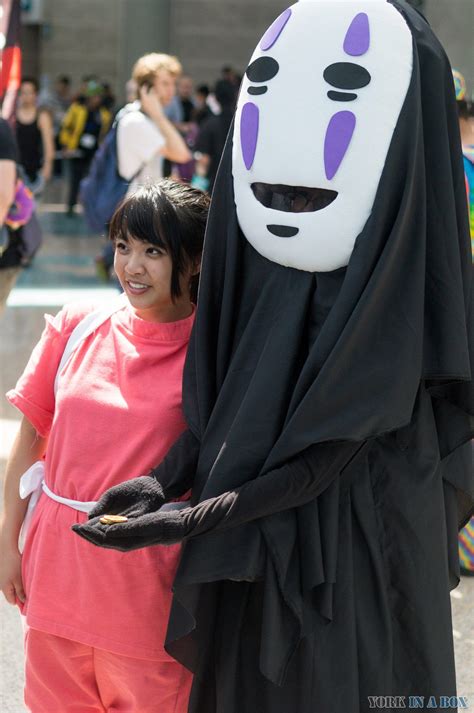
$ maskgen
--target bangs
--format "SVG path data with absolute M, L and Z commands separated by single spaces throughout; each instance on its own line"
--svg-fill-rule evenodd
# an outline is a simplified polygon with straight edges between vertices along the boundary
M 196 188 L 168 179 L 164 179 L 159 182 L 143 185 L 121 203 L 112 217 L 109 227 L 109 238 L 114 242 L 121 240 L 128 242 L 130 238 L 155 246 L 168 255 L 172 260 L 171 295 L 173 299 L 181 296 L 180 276 L 186 274 L 200 262 L 209 203 L 209 197 Z M 196 271 L 190 280 L 191 298 L 196 303 L 199 275 Z
M 130 238 L 155 245 L 169 253 L 169 246 L 163 236 L 167 233 L 163 229 L 161 211 L 166 210 L 166 206 L 158 204 L 151 196 L 133 195 L 125 199 L 116 211 L 111 221 L 109 231 L 109 238 L 113 241 L 121 240 L 126 241 Z M 151 204 L 144 207 L 144 202 Z

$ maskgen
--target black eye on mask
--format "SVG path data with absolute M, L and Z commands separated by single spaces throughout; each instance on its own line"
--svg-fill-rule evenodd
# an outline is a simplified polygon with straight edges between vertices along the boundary
M 352 90 L 363 88 L 369 84 L 371 80 L 371 76 L 365 68 L 355 63 L 338 62 L 330 65 L 324 70 L 323 77 L 330 85 L 339 89 Z
M 251 82 L 263 83 L 268 81 L 275 77 L 279 70 L 279 65 L 277 61 L 271 57 L 260 57 L 249 65 L 246 71 L 246 75 Z

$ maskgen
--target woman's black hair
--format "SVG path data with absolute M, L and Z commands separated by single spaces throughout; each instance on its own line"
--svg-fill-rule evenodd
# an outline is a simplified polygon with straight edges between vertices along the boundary
M 23 76 L 21 80 L 21 86 L 22 86 L 27 83 L 32 84 L 34 88 L 36 93 L 39 93 L 39 83 L 37 79 L 33 77 L 29 76 Z
M 200 263 L 203 246 L 205 229 L 210 199 L 208 195 L 189 185 L 166 179 L 151 184 L 142 186 L 119 205 L 112 218 L 109 230 L 109 236 L 112 241 L 121 240 L 127 241 L 130 237 L 137 240 L 150 243 L 164 250 L 172 259 L 171 294 L 172 299 L 178 298 L 181 294 L 179 278 L 190 266 L 194 267 Z M 196 303 L 199 280 L 199 273 L 191 277 L 190 292 L 192 301 Z

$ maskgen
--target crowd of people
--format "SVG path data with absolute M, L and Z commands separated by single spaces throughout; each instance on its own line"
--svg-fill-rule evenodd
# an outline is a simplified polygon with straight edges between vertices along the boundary
M 66 75 L 59 75 L 52 89 L 40 91 L 37 79 L 24 76 L 19 91 L 15 121 L 15 134 L 21 178 L 36 200 L 40 201 L 46 185 L 53 177 L 62 177 L 68 184 L 66 214 L 74 218 L 79 200 L 81 182 L 89 173 L 94 156 L 113 124 L 117 125 L 118 138 L 119 172 L 133 189 L 146 177 L 157 179 L 166 176 L 185 181 L 211 194 L 217 169 L 232 118 L 241 78 L 230 66 L 224 66 L 212 92 L 207 84 L 195 86 L 191 77 L 184 74 L 178 59 L 152 53 L 137 64 L 125 88 L 126 103 L 119 107 L 109 85 L 94 75 L 85 75 L 77 91 L 73 92 L 70 78 Z M 29 264 L 41 244 L 42 237 L 38 222 L 36 218 L 23 230 L 27 246 L 22 257 L 23 266 Z M 110 244 L 96 260 L 97 272 L 102 279 L 110 280 L 113 260 Z M 166 137 L 166 145 L 161 146 L 162 137 Z
M 350 102 L 372 79 L 360 65 L 326 64 L 314 49 L 324 42 L 323 18 L 345 34 L 344 51 L 353 58 L 365 54 L 370 43 L 368 19 L 355 1 L 352 26 L 343 25 L 339 11 L 314 3 L 299 3 L 267 29 L 238 95 L 240 80 L 228 66 L 214 88 L 195 88 L 176 57 L 151 52 L 137 60 L 127 87 L 127 103 L 119 108 L 97 77 L 88 77 L 74 98 L 65 77 L 59 78 L 49 109 L 40 100 L 34 80 L 22 80 L 16 127 L 24 187 L 37 196 L 54 171 L 55 144 L 70 167 L 69 214 L 105 156 L 115 156 L 119 184 L 100 186 L 124 192 L 103 223 L 111 247 L 100 259 L 108 272 L 113 266 L 123 294 L 108 306 L 69 305 L 50 318 L 21 377 L 7 397 L 23 416 L 7 467 L 4 512 L 0 529 L 0 588 L 25 617 L 26 704 L 33 713 L 73 710 L 179 713 L 292 713 L 368 711 L 374 694 L 456 698 L 449 592 L 460 573 L 457 534 L 474 510 L 470 443 L 474 435 L 472 394 L 471 267 L 465 206 L 472 192 L 468 163 L 462 168 L 458 123 L 461 127 L 465 161 L 471 159 L 472 119 L 465 95 L 442 83 L 450 69 L 429 26 L 412 10 L 394 0 L 376 18 L 378 33 L 391 39 L 374 59 L 375 72 L 394 62 L 394 84 L 363 115 L 354 152 L 348 153 L 356 115 L 340 110 L 325 124 L 297 71 L 291 82 L 267 92 L 274 119 L 259 134 L 257 94 L 264 94 L 279 65 L 265 53 L 271 47 L 284 67 L 310 63 L 329 78 L 328 101 Z M 274 146 L 288 125 L 288 90 L 302 102 L 295 145 Z M 316 136 L 325 153 L 319 170 L 340 192 L 308 183 L 315 166 L 304 142 Z M 463 573 L 474 571 L 471 560 L 460 560 Z M 225 141 L 235 115 L 232 143 Z
M 15 124 L 20 163 L 27 183 L 36 196 L 40 196 L 46 183 L 55 175 L 61 175 L 62 167 L 69 180 L 67 213 L 72 216 L 78 200 L 80 182 L 87 174 L 93 157 L 115 119 L 121 115 L 122 106 L 118 106 L 109 84 L 100 80 L 97 75 L 86 75 L 77 91 L 73 93 L 70 78 L 66 75 L 59 75 L 52 90 L 40 91 L 37 79 L 25 76 L 21 82 Z M 206 83 L 195 87 L 191 77 L 183 74 L 178 62 L 173 68 L 173 91 L 170 97 L 162 95 L 163 113 L 183 138 L 191 153 L 185 163 L 168 157 L 160 173 L 189 181 L 195 176 L 196 183 L 207 189 L 211 189 L 236 100 L 240 79 L 231 67 L 225 66 L 212 92 Z M 143 79 L 134 75 L 125 87 L 126 105 L 136 105 L 145 101 L 139 93 L 144 83 Z M 147 81 L 153 83 L 154 79 L 149 75 Z

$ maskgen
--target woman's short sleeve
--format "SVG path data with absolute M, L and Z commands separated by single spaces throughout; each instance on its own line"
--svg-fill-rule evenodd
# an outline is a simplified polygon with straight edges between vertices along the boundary
M 68 339 L 73 329 L 89 310 L 83 305 L 70 305 L 61 310 L 54 318 L 50 315 L 45 315 L 46 324 L 42 334 L 31 355 L 23 373 L 20 377 L 14 389 L 7 392 L 6 396 L 9 402 L 21 411 L 34 427 L 40 437 L 48 437 L 54 416 L 55 404 L 54 383 L 58 367 Z

